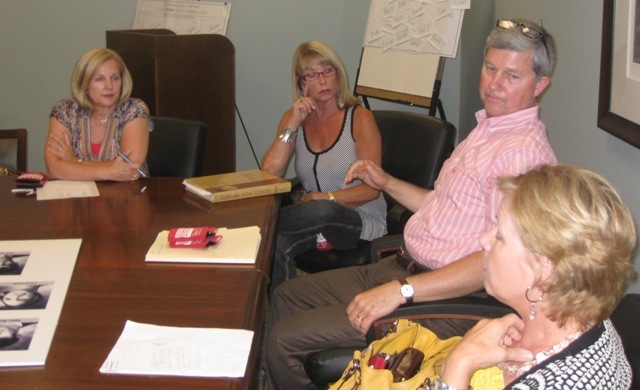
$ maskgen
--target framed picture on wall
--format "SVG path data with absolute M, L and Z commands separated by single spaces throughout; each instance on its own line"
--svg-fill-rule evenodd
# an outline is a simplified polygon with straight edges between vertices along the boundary
M 598 127 L 606 131 L 636 147 L 640 148 L 640 112 L 638 105 L 640 101 L 640 0 L 604 0 L 602 35 L 600 82 L 598 116 Z

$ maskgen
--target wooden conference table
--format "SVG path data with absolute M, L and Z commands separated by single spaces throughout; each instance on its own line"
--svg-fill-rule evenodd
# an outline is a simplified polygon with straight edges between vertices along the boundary
M 18 389 L 108 389 L 114 388 L 141 389 L 255 389 L 259 368 L 260 340 L 266 313 L 266 284 L 274 247 L 276 222 L 279 206 L 279 197 L 270 196 L 213 204 L 185 192 L 180 178 L 151 178 L 129 183 L 98 182 L 100 197 L 42 201 L 35 198 L 11 194 L 15 179 L 0 176 L 0 240 L 83 238 L 82 243 L 60 318 L 44 367 L 0 369 L 0 382 L 3 388 Z M 99 370 L 120 335 L 127 320 L 160 325 L 186 327 L 239 328 L 253 330 L 255 334 L 245 377 L 240 379 L 157 376 L 109 375 L 101 374 Z M 255 265 L 220 265 L 145 263 L 145 254 L 159 232 L 181 226 L 213 226 L 233 228 L 256 225 L 261 229 L 262 240 Z

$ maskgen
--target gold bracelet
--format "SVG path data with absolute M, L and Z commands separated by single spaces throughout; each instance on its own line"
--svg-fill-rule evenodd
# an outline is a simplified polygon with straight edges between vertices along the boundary
M 336 200 L 334 196 L 331 192 L 327 192 L 328 196 L 329 196 L 329 200 L 333 202 L 336 202 Z

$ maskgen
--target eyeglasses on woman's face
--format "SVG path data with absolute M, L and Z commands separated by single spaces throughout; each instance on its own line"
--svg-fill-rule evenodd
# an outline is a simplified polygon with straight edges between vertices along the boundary
M 320 75 L 324 76 L 325 78 L 332 77 L 336 75 L 336 68 L 332 66 L 326 66 L 322 71 L 318 72 L 314 71 L 310 71 L 306 73 L 301 76 L 302 79 L 307 82 L 312 81 L 317 81 L 320 77 Z

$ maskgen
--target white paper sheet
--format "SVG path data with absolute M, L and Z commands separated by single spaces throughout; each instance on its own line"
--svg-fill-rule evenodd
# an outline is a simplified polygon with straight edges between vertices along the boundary
M 38 188 L 36 193 L 37 197 L 37 200 L 47 200 L 71 198 L 86 197 L 97 197 L 99 194 L 96 183 L 93 181 L 78 181 L 56 180 L 47 181 L 42 188 Z
M 106 360 L 100 369 L 100 373 L 111 374 L 170 375 L 176 376 L 229 377 L 235 378 L 244 376 L 253 337 L 253 331 L 238 329 L 169 327 L 127 321 L 123 332 Z
M 133 27 L 135 29 L 149 29 L 166 28 L 179 35 L 192 34 L 215 34 L 226 35 L 227 28 L 231 11 L 231 3 L 194 0 L 138 0 L 138 4 Z
M 27 366 L 44 365 L 52 342 L 81 245 L 81 239 L 63 239 L 61 240 L 30 240 L 0 241 L 0 261 L 15 263 L 15 269 L 0 275 L 0 291 L 5 292 L 0 308 L 0 325 L 5 335 L 8 330 L 14 332 L 17 337 L 14 343 L 0 347 L 0 367 Z M 14 293 L 8 296 L 12 298 L 8 301 L 6 292 Z

